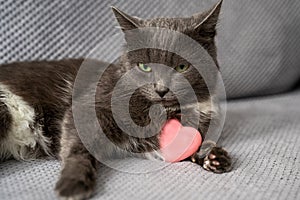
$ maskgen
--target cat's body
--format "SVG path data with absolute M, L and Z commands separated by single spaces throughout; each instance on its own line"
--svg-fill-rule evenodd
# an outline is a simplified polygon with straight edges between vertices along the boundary
M 34 62 L 13 63 L 1 66 L 0 81 L 0 102 L 2 103 L 0 121 L 1 160 L 12 156 L 16 159 L 32 159 L 47 154 L 56 155 L 59 150 L 60 133 L 62 120 L 66 109 L 70 106 L 72 86 L 77 72 L 82 62 L 80 59 L 73 60 Z M 25 132 L 29 135 L 24 134 Z
M 52 156 L 60 158 L 63 164 L 61 176 L 56 186 L 56 190 L 59 196 L 77 199 L 82 199 L 90 196 L 95 185 L 97 168 L 98 163 L 81 142 L 75 126 L 71 107 L 72 103 L 72 93 L 78 70 L 83 62 L 87 62 L 93 68 L 105 66 L 104 62 L 93 60 L 71 59 L 56 61 L 49 61 L 14 63 L 1 66 L 0 81 L 0 160 L 11 157 L 18 159 L 33 159 L 42 156 Z M 160 63 L 171 67 L 176 66 L 181 66 L 177 71 L 184 69 L 186 73 L 182 73 L 192 86 L 195 91 L 198 102 L 194 104 L 179 105 L 188 107 L 191 111 L 201 115 L 198 128 L 204 138 L 211 119 L 218 115 L 217 106 L 213 105 L 211 99 L 213 94 L 210 94 L 201 76 L 194 71 L 192 67 L 184 67 L 190 65 L 173 53 L 161 50 L 149 49 L 143 49 L 128 53 L 124 53 L 118 64 L 111 64 L 103 74 L 104 79 L 99 81 L 95 98 L 96 115 L 107 138 L 114 144 L 110 145 L 101 140 L 99 144 L 103 149 L 103 156 L 109 156 L 117 151 L 117 147 L 132 153 L 145 153 L 159 150 L 159 132 L 153 136 L 144 138 L 133 137 L 126 134 L 119 128 L 112 114 L 111 104 L 112 92 L 116 83 L 129 69 L 133 69 L 139 63 Z M 215 27 L 220 10 L 221 1 L 209 11 L 191 18 L 175 19 L 162 18 L 149 20 L 143 20 L 131 17 L 114 8 L 114 12 L 121 26 L 124 31 L 144 27 L 154 27 L 167 28 L 182 32 L 195 40 L 205 48 L 218 67 L 214 41 Z M 154 103 L 162 103 L 167 109 L 167 118 L 180 118 L 180 109 L 174 95 L 161 81 L 167 80 L 159 80 L 158 83 L 151 84 L 141 87 L 133 94 L 131 99 L 130 110 L 133 121 L 143 127 L 151 121 L 148 115 L 150 106 Z M 229 171 L 231 162 L 230 158 L 225 150 L 216 146 L 206 158 L 200 158 L 196 153 L 189 159 L 205 167 L 205 169 L 219 173 Z M 145 70 L 156 70 L 155 65 L 152 69 L 143 64 L 139 66 L 144 72 L 140 73 L 140 77 L 146 76 Z M 178 85 L 177 72 L 169 76 Z M 156 126 L 161 127 L 164 121 Z

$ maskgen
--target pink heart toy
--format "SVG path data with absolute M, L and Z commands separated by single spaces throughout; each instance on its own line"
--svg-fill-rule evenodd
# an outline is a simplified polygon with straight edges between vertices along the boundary
M 177 162 L 183 160 L 187 158 L 196 152 L 200 146 L 202 142 L 202 139 L 200 134 L 199 131 L 192 127 L 186 127 L 182 126 L 180 122 L 178 120 L 172 119 L 171 118 L 164 126 L 161 132 L 160 141 L 160 148 L 162 155 L 167 162 Z

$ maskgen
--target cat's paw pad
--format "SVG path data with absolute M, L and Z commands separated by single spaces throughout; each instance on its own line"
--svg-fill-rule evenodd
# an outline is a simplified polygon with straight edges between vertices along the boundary
M 93 191 L 93 187 L 84 181 L 72 178 L 61 178 L 57 183 L 55 189 L 56 192 L 59 198 L 59 199 L 66 200 L 81 200 L 89 198 L 92 195 Z
M 231 159 L 227 151 L 220 147 L 213 147 L 213 148 L 209 154 L 204 158 L 203 164 L 203 168 L 209 171 L 211 171 L 215 173 L 222 173 L 227 172 L 231 170 Z

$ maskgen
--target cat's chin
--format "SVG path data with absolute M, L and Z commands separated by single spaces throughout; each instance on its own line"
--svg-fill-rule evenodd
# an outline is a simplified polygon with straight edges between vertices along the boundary
M 172 106 L 171 107 L 179 105 L 178 104 L 178 103 L 177 99 L 173 99 L 161 98 L 154 98 L 149 101 L 153 102 L 155 104 L 161 104 L 166 107 Z

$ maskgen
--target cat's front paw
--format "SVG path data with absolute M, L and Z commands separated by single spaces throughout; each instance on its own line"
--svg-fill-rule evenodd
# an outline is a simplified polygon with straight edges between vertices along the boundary
M 231 170 L 231 158 L 228 153 L 227 151 L 220 147 L 213 147 L 213 148 L 209 154 L 204 158 L 203 164 L 203 168 L 209 171 L 211 171 L 215 173 L 222 173 L 227 172 Z
M 196 163 L 200 165 L 205 169 L 209 171 L 211 171 L 215 173 L 224 173 L 230 171 L 232 167 L 231 165 L 232 163 L 231 158 L 228 153 L 227 151 L 220 147 L 213 147 L 210 153 L 204 158 L 198 158 L 197 154 L 191 157 L 191 160 Z
M 93 193 L 93 186 L 84 181 L 72 178 L 62 177 L 57 183 L 55 189 L 56 192 L 59 198 L 59 199 L 66 200 L 83 200 L 89 198 Z

